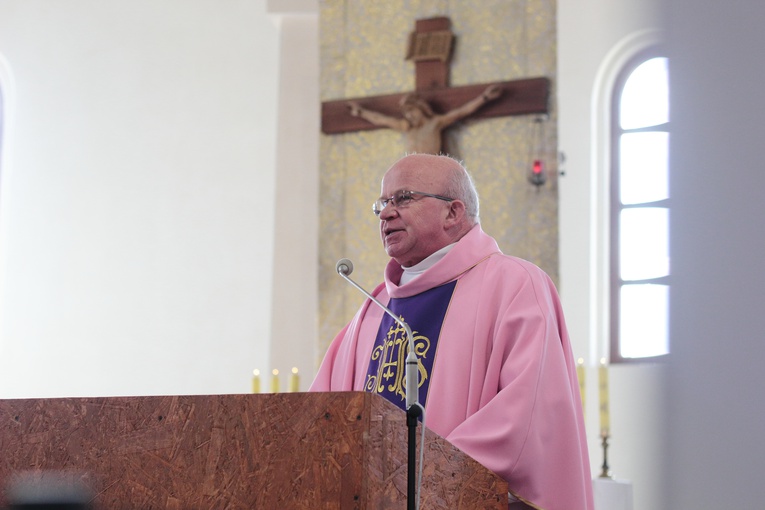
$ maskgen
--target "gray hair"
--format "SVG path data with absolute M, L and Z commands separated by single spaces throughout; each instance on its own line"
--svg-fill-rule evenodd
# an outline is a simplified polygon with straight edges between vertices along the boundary
M 460 200 L 465 204 L 466 214 L 473 225 L 480 223 L 479 208 L 479 197 L 473 180 L 470 174 L 461 162 L 449 156 L 443 155 L 453 160 L 457 164 L 452 167 L 444 192 L 445 195 Z

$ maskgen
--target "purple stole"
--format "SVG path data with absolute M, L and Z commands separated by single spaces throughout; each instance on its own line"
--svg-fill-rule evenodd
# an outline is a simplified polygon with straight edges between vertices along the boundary
M 417 295 L 404 298 L 391 298 L 387 307 L 412 328 L 416 354 L 419 361 L 419 383 L 418 394 L 420 405 L 425 405 L 439 338 L 443 323 L 457 282 L 455 281 L 425 291 Z M 409 343 L 404 329 L 387 314 L 383 314 L 368 367 L 364 390 L 368 392 L 380 394 L 406 411 L 406 400 L 405 361 L 409 351 Z

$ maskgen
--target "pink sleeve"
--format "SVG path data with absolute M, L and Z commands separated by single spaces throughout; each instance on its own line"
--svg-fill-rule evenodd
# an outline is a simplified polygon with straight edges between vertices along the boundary
M 580 398 L 573 357 L 556 292 L 546 277 L 532 275 L 510 301 L 502 304 L 501 317 L 495 321 L 487 321 L 493 329 L 492 347 L 485 379 L 480 398 L 480 408 L 448 434 L 446 439 L 507 480 L 514 495 L 536 507 L 548 510 L 585 510 L 593 508 L 589 465 Z
M 342 342 L 351 326 L 352 322 L 346 325 L 338 334 L 332 342 L 321 364 L 317 374 L 308 391 L 335 391 L 348 390 L 351 388 L 333 388 L 333 378 L 334 368 L 337 363 L 337 359 L 341 348 Z
M 367 331 L 361 336 L 368 337 L 360 340 L 363 348 L 374 343 L 374 333 L 379 322 L 379 313 L 376 308 L 370 310 L 371 301 L 366 299 L 354 317 L 336 336 L 331 343 L 309 391 L 352 391 L 357 388 L 357 375 L 364 376 L 356 373 L 368 364 L 368 358 L 359 355 L 360 334 L 362 330 L 372 328 L 372 334 Z M 372 293 L 375 297 L 380 298 L 380 292 L 385 287 L 381 284 Z

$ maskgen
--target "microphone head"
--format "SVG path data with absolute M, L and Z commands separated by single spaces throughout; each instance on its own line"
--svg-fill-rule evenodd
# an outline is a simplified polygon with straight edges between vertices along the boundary
M 348 258 L 343 258 L 338 261 L 336 265 L 336 271 L 340 274 L 347 276 L 351 274 L 353 270 L 353 264 Z

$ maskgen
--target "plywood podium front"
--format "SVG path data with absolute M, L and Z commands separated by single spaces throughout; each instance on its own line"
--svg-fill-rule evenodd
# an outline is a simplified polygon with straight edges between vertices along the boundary
M 44 473 L 63 474 L 87 487 L 93 509 L 381 509 L 406 508 L 407 480 L 407 434 L 405 413 L 379 396 L 358 392 L 239 395 L 27 399 L 0 400 L 0 508 L 6 506 L 12 481 L 25 477 L 34 479 Z M 420 509 L 507 509 L 507 483 L 430 430 L 426 430 Z

